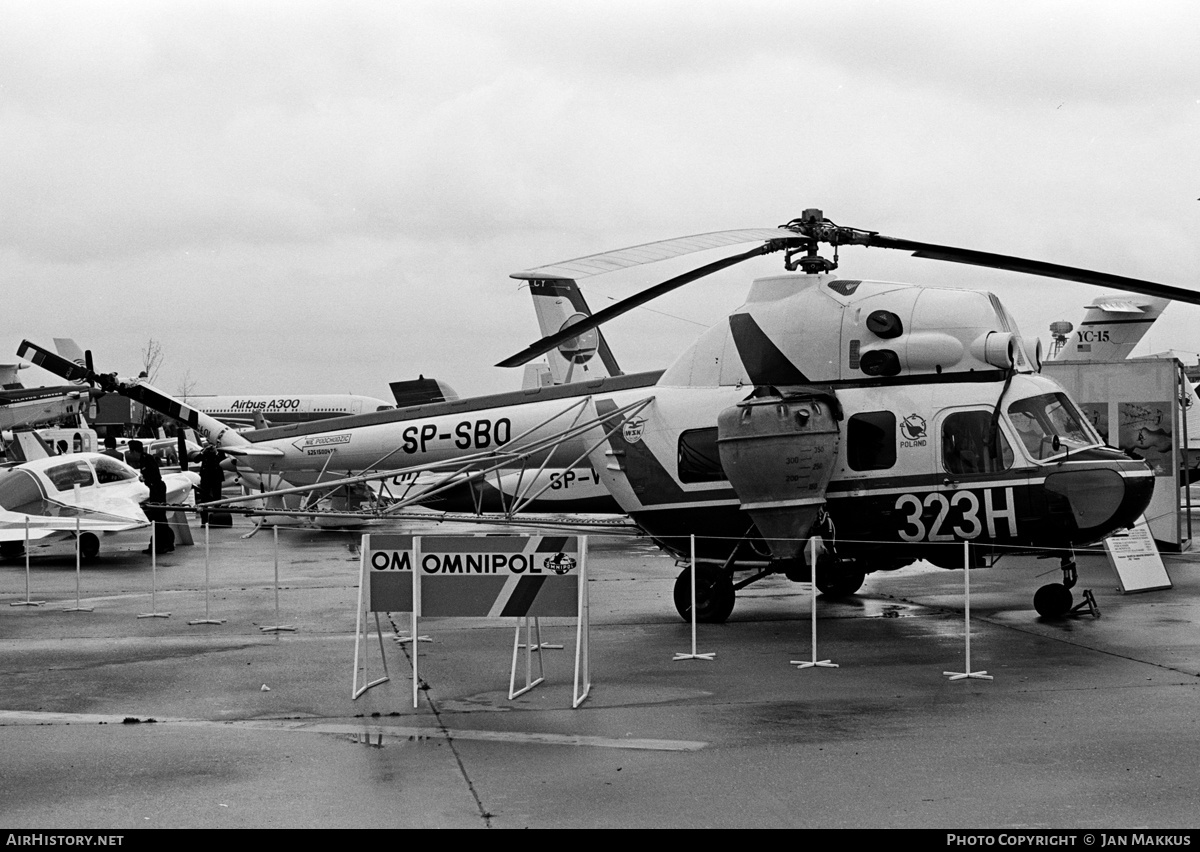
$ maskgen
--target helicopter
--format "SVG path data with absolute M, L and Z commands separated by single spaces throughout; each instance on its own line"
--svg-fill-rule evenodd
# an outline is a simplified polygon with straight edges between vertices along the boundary
M 1034 274 L 1195 303 L 1199 296 L 1181 288 L 1021 258 L 906 240 L 837 225 L 815 208 L 779 227 L 726 231 L 662 241 L 515 273 L 517 279 L 545 285 L 745 242 L 755 247 L 686 272 L 548 335 L 497 366 L 518 367 L 552 349 L 571 349 L 593 329 L 669 291 L 751 258 L 782 251 L 785 272 L 753 281 L 745 304 L 706 332 L 664 371 L 610 377 L 565 386 L 420 406 L 235 437 L 152 387 L 89 372 L 90 378 L 177 417 L 260 471 L 298 466 L 350 474 L 323 487 L 410 473 L 442 473 L 449 487 L 518 469 L 573 468 L 589 463 L 622 510 L 661 548 L 683 561 L 696 535 L 696 617 L 722 623 L 732 612 L 738 590 L 773 573 L 816 584 L 825 596 L 840 597 L 856 593 L 868 573 L 898 569 L 920 558 L 943 567 L 960 567 L 958 542 L 973 542 L 975 554 L 1037 553 L 1059 558 L 1063 580 L 1037 589 L 1034 607 L 1044 617 L 1069 612 L 1076 575 L 1073 551 L 1133 525 L 1149 503 L 1154 475 L 1144 463 L 1106 445 L 1061 386 L 1040 372 L 1040 344 L 1028 348 L 1009 312 L 993 293 L 844 278 L 836 275 L 842 245 L 908 250 L 917 256 Z M 681 616 L 691 618 L 690 566 L 676 580 L 674 602 Z M 26 341 L 19 354 L 57 373 L 52 354 Z M 818 535 L 824 550 L 815 567 L 806 564 L 805 544 Z M 833 246 L 833 259 L 820 255 L 821 245 Z

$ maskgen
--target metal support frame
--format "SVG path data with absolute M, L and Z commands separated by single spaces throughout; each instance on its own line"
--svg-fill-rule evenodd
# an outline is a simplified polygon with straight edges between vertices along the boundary
M 26 516 L 24 526 L 24 544 L 25 566 L 25 600 L 21 601 L 11 602 L 9 606 L 42 606 L 46 601 L 35 601 L 31 599 L 30 592 L 30 537 L 29 533 L 30 525 L 30 518 Z
M 697 617 L 696 594 L 696 564 L 695 534 L 690 536 L 690 558 L 691 642 L 691 653 L 675 653 L 673 661 L 696 659 L 711 661 L 715 659 L 716 652 L 697 653 Z
M 261 632 L 295 632 L 297 628 L 291 625 L 279 625 L 279 562 L 278 539 L 278 525 L 272 525 L 274 546 L 274 592 L 276 625 L 259 627 Z
M 836 668 L 840 665 L 832 663 L 829 659 L 817 661 L 817 587 L 816 583 L 817 563 L 817 536 L 813 535 L 809 538 L 810 546 L 810 610 L 812 653 L 811 661 L 802 661 L 792 660 L 791 664 L 802 670 L 809 668 Z
M 969 679 L 994 680 L 986 671 L 972 671 L 971 666 L 970 620 L 970 588 L 969 575 L 971 562 L 970 557 L 970 545 L 969 541 L 963 541 L 963 550 L 964 593 L 965 603 L 964 611 L 965 625 L 965 672 L 956 672 L 944 671 L 943 675 L 947 676 L 951 681 Z

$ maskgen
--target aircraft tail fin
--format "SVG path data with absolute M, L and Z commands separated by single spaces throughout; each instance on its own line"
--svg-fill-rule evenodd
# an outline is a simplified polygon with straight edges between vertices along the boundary
M 623 375 L 601 331 L 595 328 L 547 353 L 548 364 L 553 384 L 558 384 Z M 548 336 L 592 313 L 576 281 L 564 278 L 530 279 L 529 286 L 542 337 Z
M 1054 360 L 1116 361 L 1126 359 L 1168 304 L 1169 300 L 1128 295 L 1099 296 L 1087 308 L 1084 318 L 1055 356 Z
M 429 378 L 420 375 L 417 379 L 392 382 L 388 384 L 399 408 L 421 405 L 436 402 L 455 400 L 459 398 L 458 394 L 446 384 L 437 379 Z

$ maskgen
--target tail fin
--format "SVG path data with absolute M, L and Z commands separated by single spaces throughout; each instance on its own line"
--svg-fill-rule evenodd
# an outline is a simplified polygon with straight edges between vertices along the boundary
M 1080 325 L 1054 356 L 1054 360 L 1116 361 L 1126 359 L 1168 304 L 1169 300 L 1126 295 L 1100 296 L 1089 306 Z
M 553 384 L 563 384 L 575 381 L 623 375 L 601 331 L 596 328 L 547 353 L 548 364 Z M 530 291 L 542 336 L 547 336 L 558 332 L 580 318 L 590 316 L 591 312 L 576 282 L 572 279 L 556 278 L 552 279 L 534 279 L 529 281 Z

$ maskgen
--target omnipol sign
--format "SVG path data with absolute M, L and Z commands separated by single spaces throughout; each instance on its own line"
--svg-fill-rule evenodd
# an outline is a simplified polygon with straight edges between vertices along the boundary
M 363 554 L 366 567 L 368 612 L 413 612 L 413 586 L 418 587 L 418 614 L 427 617 L 575 616 L 577 612 L 579 546 L 577 537 L 555 536 L 447 536 L 419 537 L 396 535 L 366 535 L 363 540 Z M 414 579 L 413 564 L 421 566 Z

